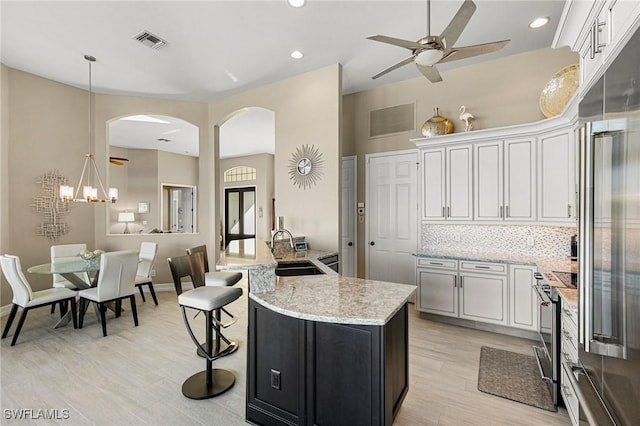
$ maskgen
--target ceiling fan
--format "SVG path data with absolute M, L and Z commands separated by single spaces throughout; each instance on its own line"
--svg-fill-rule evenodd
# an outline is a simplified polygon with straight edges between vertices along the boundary
M 123 163 L 130 161 L 126 158 L 120 157 L 116 157 L 110 156 L 109 158 L 109 162 L 112 164 L 119 166 L 121 166 L 125 164 Z
M 421 73 L 433 83 L 443 81 L 441 76 L 435 65 L 439 63 L 443 63 L 467 58 L 496 51 L 504 47 L 511 40 L 505 40 L 463 47 L 453 47 L 470 20 L 477 7 L 472 0 L 465 0 L 456 14 L 440 36 L 430 36 L 430 0 L 427 0 L 427 35 L 416 42 L 380 35 L 371 36 L 367 39 L 402 47 L 412 51 L 411 56 L 389 67 L 371 78 L 375 79 L 407 64 L 414 62 Z

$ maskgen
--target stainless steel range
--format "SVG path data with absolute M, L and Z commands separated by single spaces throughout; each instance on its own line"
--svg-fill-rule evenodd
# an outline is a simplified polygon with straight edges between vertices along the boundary
M 533 346 L 533 350 L 537 360 L 542 380 L 547 384 L 554 403 L 557 405 L 561 403 L 560 390 L 559 392 L 561 364 L 560 355 L 560 326 L 561 304 L 560 298 L 556 288 L 546 283 L 544 278 L 541 273 L 536 273 L 535 276 L 537 283 L 534 287 L 538 296 L 539 310 L 539 328 L 538 332 L 540 341 L 540 346 Z

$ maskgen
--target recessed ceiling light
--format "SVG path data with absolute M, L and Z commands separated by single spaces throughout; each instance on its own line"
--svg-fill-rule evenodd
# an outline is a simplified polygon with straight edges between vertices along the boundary
M 529 24 L 529 28 L 534 29 L 539 28 L 545 25 L 550 21 L 550 17 L 539 17 L 534 20 Z
M 296 59 L 301 59 L 305 56 L 304 55 L 301 51 L 297 50 L 295 50 L 290 54 L 291 58 Z
M 298 8 L 304 6 L 305 2 L 305 0 L 288 0 L 288 2 L 290 6 Z

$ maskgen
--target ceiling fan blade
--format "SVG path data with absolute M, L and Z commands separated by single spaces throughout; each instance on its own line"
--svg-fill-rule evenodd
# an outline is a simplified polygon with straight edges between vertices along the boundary
M 439 61 L 438 63 L 444 63 L 467 58 L 497 51 L 503 48 L 510 40 L 504 40 L 500 41 L 457 48 L 452 49 L 449 54 Z
M 109 159 L 110 163 L 115 165 L 120 166 L 124 165 L 124 162 L 122 162 L 117 160 Z
M 115 165 L 121 166 L 125 164 L 123 163 L 130 161 L 126 158 L 120 157 L 109 157 L 109 162 Z
M 129 160 L 126 158 L 122 157 L 118 157 L 110 156 L 110 160 L 113 159 L 117 160 L 124 161 L 128 162 Z
M 428 79 L 433 83 L 441 82 L 442 78 L 440 74 L 435 65 L 429 66 L 425 66 L 417 64 L 416 65 L 417 67 L 420 72 Z
M 472 0 L 465 0 L 456 14 L 440 36 L 439 40 L 445 48 L 445 55 L 451 50 L 466 27 L 477 7 Z
M 389 44 L 405 48 L 411 50 L 419 49 L 423 49 L 425 46 L 413 41 L 411 41 L 390 37 L 382 35 L 376 35 L 374 36 L 367 37 L 367 39 Z
M 372 79 L 375 79 L 384 75 L 394 70 L 410 63 L 413 62 L 414 58 L 415 57 L 411 56 L 391 66 L 380 72 L 372 77 Z

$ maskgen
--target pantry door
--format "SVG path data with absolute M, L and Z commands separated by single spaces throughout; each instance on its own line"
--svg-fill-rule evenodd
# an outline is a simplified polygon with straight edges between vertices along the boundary
M 366 163 L 366 184 L 367 188 L 365 217 L 367 234 L 366 247 L 367 279 L 404 283 L 415 285 L 415 259 L 413 255 L 417 250 L 418 230 L 418 154 L 416 150 L 368 155 Z

